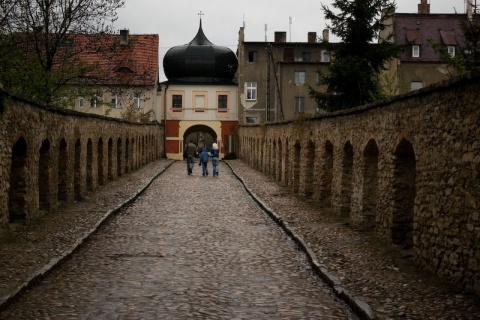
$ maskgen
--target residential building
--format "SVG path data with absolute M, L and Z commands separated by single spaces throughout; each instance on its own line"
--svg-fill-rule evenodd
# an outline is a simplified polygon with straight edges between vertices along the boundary
M 327 73 L 331 57 L 323 41 L 328 41 L 328 30 L 324 31 L 322 42 L 318 40 L 316 32 L 308 32 L 308 42 L 286 42 L 286 32 L 275 32 L 274 42 L 245 42 L 244 27 L 241 27 L 239 33 L 238 53 L 239 65 L 238 71 L 239 109 L 239 123 L 257 123 L 270 122 L 293 119 L 300 115 L 308 114 L 313 115 L 319 112 L 316 101 L 309 96 L 309 86 L 317 90 L 326 90 L 320 84 L 320 73 Z
M 202 22 L 200 18 L 200 25 L 197 33 L 193 40 L 187 44 L 174 47 L 168 50 L 163 61 L 164 72 L 168 80 L 162 83 L 159 91 L 160 103 L 163 113 L 162 117 L 165 125 L 165 146 L 166 158 L 183 160 L 183 150 L 187 143 L 192 140 L 200 148 L 204 147 L 211 148 L 214 141 L 218 144 L 221 152 L 220 157 L 232 156 L 234 151 L 233 138 L 238 122 L 238 108 L 237 104 L 238 88 L 234 78 L 238 64 L 237 57 L 229 48 L 215 45 L 207 39 L 202 28 Z
M 389 65 L 388 72 L 383 75 L 383 85 L 388 92 L 395 94 L 409 92 L 449 78 L 452 74 L 447 65 L 447 59 L 433 49 L 432 42 L 444 45 L 452 56 L 460 53 L 464 48 L 464 37 L 461 27 L 461 22 L 466 21 L 473 11 L 470 4 L 465 14 L 453 13 L 430 13 L 430 4 L 425 0 L 421 0 L 417 13 L 395 13 L 390 23 L 390 27 L 381 34 L 380 38 L 385 39 L 386 34 L 393 33 L 393 41 L 398 44 L 407 45 L 406 49 Z
M 78 111 L 101 115 L 138 121 L 160 120 L 161 113 L 158 109 L 157 96 L 159 66 L 158 59 L 159 36 L 155 34 L 147 35 L 131 35 L 128 30 L 121 30 L 119 35 L 100 35 L 97 40 L 103 43 L 93 46 L 90 50 L 87 44 L 77 58 L 85 63 L 95 67 L 95 71 L 89 88 L 82 88 L 74 102 L 74 109 Z M 82 45 L 82 35 L 74 38 L 75 45 Z

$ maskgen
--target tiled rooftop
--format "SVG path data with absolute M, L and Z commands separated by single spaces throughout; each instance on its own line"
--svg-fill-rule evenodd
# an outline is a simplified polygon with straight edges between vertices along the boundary
M 464 46 L 463 33 L 460 26 L 462 20 L 466 21 L 466 14 L 412 14 L 396 13 L 395 16 L 394 26 L 395 42 L 399 44 L 404 44 L 408 41 L 412 41 L 421 46 L 421 56 L 418 58 L 412 58 L 411 54 L 411 50 L 407 50 L 400 55 L 401 61 L 442 62 L 441 56 L 435 53 L 428 41 L 429 39 L 447 45 L 451 45 Z
M 128 43 L 121 44 L 121 35 L 102 35 L 93 37 L 81 36 L 75 36 L 75 45 L 83 46 L 78 58 L 86 63 L 97 65 L 100 72 L 100 79 L 95 82 L 100 84 L 115 85 L 128 85 L 132 86 L 155 85 L 158 80 L 158 53 L 159 35 L 128 35 Z

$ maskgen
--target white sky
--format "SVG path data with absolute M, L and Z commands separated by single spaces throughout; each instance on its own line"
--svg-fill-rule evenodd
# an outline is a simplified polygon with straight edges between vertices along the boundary
M 235 53 L 237 48 L 239 28 L 245 23 L 245 41 L 265 41 L 265 23 L 267 27 L 267 41 L 273 41 L 275 31 L 287 31 L 287 41 L 300 42 L 306 42 L 308 32 L 316 32 L 320 36 L 327 23 L 324 18 L 324 13 L 321 7 L 321 2 L 330 7 L 331 0 L 242 0 L 178 0 L 170 1 L 148 0 L 126 0 L 125 7 L 118 11 L 118 19 L 115 24 L 116 30 L 129 29 L 131 34 L 159 34 L 159 49 L 160 81 L 166 81 L 162 68 L 164 55 L 169 48 L 190 42 L 197 33 L 199 25 L 199 11 L 203 12 L 202 21 L 202 27 L 208 39 L 216 45 L 229 47 Z M 458 13 L 464 13 L 464 0 L 429 0 L 431 13 L 454 13 L 454 6 Z M 397 0 L 397 12 L 406 13 L 417 13 L 419 0 Z M 291 16 L 292 24 L 288 23 Z

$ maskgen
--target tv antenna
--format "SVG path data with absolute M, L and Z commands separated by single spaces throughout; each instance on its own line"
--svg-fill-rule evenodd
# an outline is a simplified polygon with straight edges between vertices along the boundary
M 292 18 L 293 17 L 289 16 L 289 42 L 291 42 L 291 32 Z

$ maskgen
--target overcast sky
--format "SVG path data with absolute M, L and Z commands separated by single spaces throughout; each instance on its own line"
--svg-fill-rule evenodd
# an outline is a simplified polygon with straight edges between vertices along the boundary
M 129 29 L 131 34 L 158 34 L 160 41 L 159 47 L 160 81 L 166 80 L 162 70 L 163 58 L 167 50 L 174 46 L 186 44 L 192 40 L 198 31 L 199 23 L 199 13 L 202 12 L 202 27 L 208 39 L 216 45 L 229 47 L 234 53 L 237 48 L 239 28 L 245 24 L 245 41 L 265 41 L 265 25 L 267 25 L 267 41 L 273 41 L 275 31 L 287 31 L 287 41 L 300 42 L 306 42 L 308 32 L 316 32 L 320 35 L 328 22 L 324 18 L 324 13 L 321 7 L 321 3 L 329 6 L 332 0 L 242 0 L 177 0 L 173 1 L 145 0 L 126 0 L 125 7 L 118 11 L 118 19 L 115 24 L 116 30 Z M 464 0 L 429 0 L 431 13 L 454 13 L 454 7 L 458 13 L 464 13 Z M 397 12 L 408 13 L 417 13 L 419 0 L 397 0 Z

